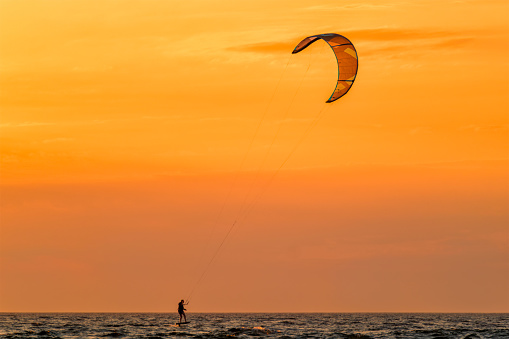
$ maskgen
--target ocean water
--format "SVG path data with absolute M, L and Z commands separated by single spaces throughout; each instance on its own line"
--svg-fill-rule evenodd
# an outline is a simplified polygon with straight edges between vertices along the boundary
M 509 338 L 509 314 L 481 314 L 371 313 L 228 313 L 188 313 L 188 319 L 192 323 L 178 327 L 174 325 L 179 315 L 160 313 L 0 313 L 0 338 L 254 338 L 433 338 L 460 338 L 464 339 L 483 338 Z

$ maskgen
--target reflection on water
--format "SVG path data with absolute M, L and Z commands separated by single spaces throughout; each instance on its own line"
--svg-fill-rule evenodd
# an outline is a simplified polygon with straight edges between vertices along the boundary
M 0 318 L 0 338 L 187 338 L 245 338 L 256 337 L 279 338 L 459 338 L 463 339 L 484 338 L 509 338 L 509 314 L 441 314 L 327 313 L 269 313 L 217 314 L 203 313 L 197 314 L 189 313 L 190 324 L 179 326 L 174 325 L 178 318 L 177 314 L 135 313 L 60 313 L 51 314 L 1 313 Z

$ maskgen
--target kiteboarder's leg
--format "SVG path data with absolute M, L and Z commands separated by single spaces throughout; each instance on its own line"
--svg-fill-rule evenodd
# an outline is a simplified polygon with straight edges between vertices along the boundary
M 184 322 L 187 322 L 185 312 L 182 313 L 182 314 L 184 317 Z

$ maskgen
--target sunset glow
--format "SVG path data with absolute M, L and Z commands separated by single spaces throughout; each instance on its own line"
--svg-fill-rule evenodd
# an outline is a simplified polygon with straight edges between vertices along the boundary
M 175 312 L 176 304 L 195 286 L 190 307 L 191 312 L 509 312 L 509 2 L 502 0 L 330 1 L 326 0 L 224 1 L 0 0 L 0 312 L 92 311 L 97 312 Z M 323 42 L 316 42 L 301 53 L 291 55 L 294 46 L 307 36 L 335 31 L 353 42 L 360 58 L 357 78 L 348 94 L 332 104 L 325 104 L 338 79 L 334 55 Z M 201 282 L 197 283 L 233 222 L 238 221 Z

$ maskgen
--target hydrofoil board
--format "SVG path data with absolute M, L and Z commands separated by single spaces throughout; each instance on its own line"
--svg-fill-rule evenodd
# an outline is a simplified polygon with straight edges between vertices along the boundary
M 177 325 L 179 326 L 183 324 L 189 324 L 190 322 L 191 321 L 188 321 L 184 322 L 178 322 L 174 324 Z

